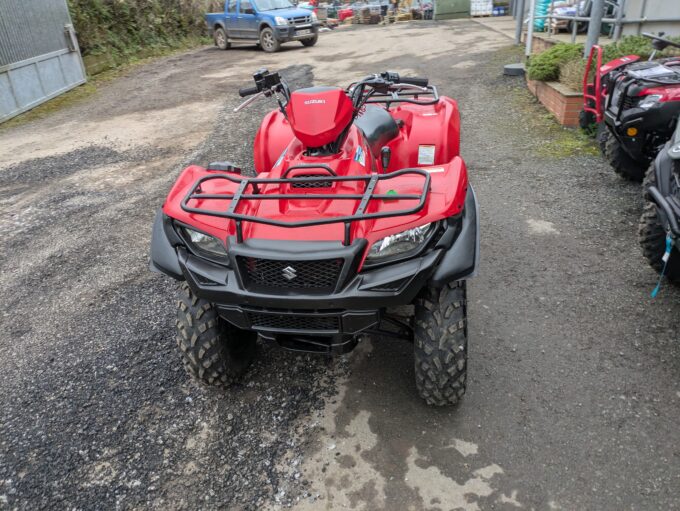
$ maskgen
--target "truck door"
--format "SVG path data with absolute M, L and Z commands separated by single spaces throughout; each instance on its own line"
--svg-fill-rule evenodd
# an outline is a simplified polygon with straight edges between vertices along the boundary
M 228 0 L 225 3 L 225 27 L 229 38 L 236 38 L 240 37 L 239 35 L 238 20 L 238 12 L 237 8 L 238 0 Z
M 240 38 L 257 40 L 259 35 L 258 32 L 256 12 L 251 0 L 240 0 L 238 18 L 238 30 Z

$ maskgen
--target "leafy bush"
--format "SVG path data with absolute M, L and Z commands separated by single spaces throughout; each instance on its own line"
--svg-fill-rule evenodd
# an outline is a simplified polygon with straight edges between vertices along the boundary
M 163 46 L 174 47 L 183 39 L 205 35 L 204 13 L 224 3 L 213 0 L 68 0 L 69 7 L 78 36 L 80 47 L 84 55 L 96 55 L 105 53 L 120 61 L 138 53 L 146 48 Z
M 559 79 L 560 75 L 560 66 L 566 62 L 579 59 L 583 53 L 583 45 L 571 43 L 558 43 L 547 50 L 537 55 L 531 57 L 527 69 L 528 78 L 532 80 L 549 81 L 555 81 Z
M 582 57 L 583 45 L 577 44 L 559 43 L 546 51 L 536 56 L 532 57 L 527 70 L 529 78 L 544 81 L 553 81 L 558 80 L 572 89 L 580 91 L 582 87 L 583 76 L 585 72 L 587 60 Z M 615 43 L 604 44 L 603 63 L 628 55 L 639 55 L 643 60 L 648 58 L 653 50 L 650 39 L 642 36 L 625 36 Z M 657 57 L 671 56 L 678 53 L 678 48 L 669 48 L 662 52 L 657 53 Z M 680 38 L 670 36 L 670 40 L 680 42 Z

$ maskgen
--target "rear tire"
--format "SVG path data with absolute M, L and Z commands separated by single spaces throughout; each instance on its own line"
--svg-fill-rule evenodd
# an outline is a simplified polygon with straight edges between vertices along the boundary
M 314 37 L 307 39 L 303 39 L 300 41 L 303 46 L 307 47 L 311 47 L 315 45 L 317 43 L 318 39 L 318 35 L 314 35 Z
M 176 323 L 177 341 L 186 371 L 203 385 L 225 388 L 233 383 L 246 372 L 255 355 L 257 334 L 254 332 L 241 330 L 223 321 L 218 315 L 214 304 L 195 296 L 187 283 L 180 283 L 178 295 L 178 314 Z
M 662 260 L 665 251 L 666 241 L 666 233 L 661 224 L 656 205 L 652 202 L 647 202 L 640 220 L 639 227 L 639 242 L 644 256 L 647 260 L 649 264 L 657 273 L 661 273 L 664 264 Z M 673 246 L 667 265 L 665 275 L 670 281 L 676 284 L 680 284 L 680 252 L 676 246 Z
M 466 305 L 466 281 L 456 281 L 449 284 L 440 289 L 427 289 L 422 297 L 415 304 L 415 326 L 414 345 L 416 385 L 420 396 L 428 404 L 434 406 L 456 405 L 464 394 L 466 389 L 467 365 L 467 328 Z
M 639 162 L 630 157 L 625 151 L 617 138 L 610 133 L 605 143 L 605 156 L 612 167 L 617 174 L 625 179 L 636 182 L 642 182 L 644 178 L 647 165 Z
M 271 53 L 277 52 L 280 48 L 280 42 L 277 40 L 273 31 L 270 27 L 264 27 L 260 33 L 260 45 L 262 49 L 266 52 Z
M 231 47 L 231 43 L 229 43 L 228 38 L 226 32 L 223 27 L 219 27 L 215 29 L 214 36 L 215 45 L 222 50 L 226 50 Z

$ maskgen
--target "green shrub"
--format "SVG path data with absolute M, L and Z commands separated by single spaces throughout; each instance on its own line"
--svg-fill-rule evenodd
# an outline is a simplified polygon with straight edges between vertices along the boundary
M 541 54 L 532 57 L 528 66 L 527 72 L 530 79 L 546 81 L 553 81 L 558 80 L 572 89 L 580 91 L 582 87 L 582 82 L 587 60 L 583 58 L 583 45 L 568 43 L 558 43 Z M 603 44 L 603 63 L 628 55 L 639 55 L 643 60 L 648 58 L 653 50 L 650 39 L 643 36 L 625 36 L 615 43 Z M 678 48 L 669 48 L 662 52 L 657 53 L 657 57 L 671 56 L 678 53 Z M 680 42 L 680 38 L 672 37 L 668 39 Z
M 202 16 L 217 5 L 223 6 L 223 2 L 212 0 L 68 0 L 71 15 L 76 29 L 81 50 L 84 55 L 109 54 L 115 61 L 122 61 L 145 50 L 157 47 L 175 47 L 188 38 L 197 38 L 205 35 L 205 24 Z
M 555 81 L 559 79 L 560 73 L 560 65 L 568 61 L 581 58 L 583 51 L 583 45 L 571 43 L 558 43 L 547 50 L 537 55 L 531 57 L 527 69 L 528 78 L 532 80 L 549 81 Z

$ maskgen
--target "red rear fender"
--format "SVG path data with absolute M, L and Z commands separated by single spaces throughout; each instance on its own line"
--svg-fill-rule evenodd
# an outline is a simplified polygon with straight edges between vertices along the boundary
M 427 106 L 404 104 L 392 110 L 393 118 L 403 121 L 403 127 L 400 131 L 400 135 L 388 144 L 393 153 L 388 169 L 389 172 L 403 168 L 418 167 L 431 164 L 438 165 L 446 164 L 459 155 L 460 141 L 460 115 L 456 101 L 442 96 L 436 105 Z

